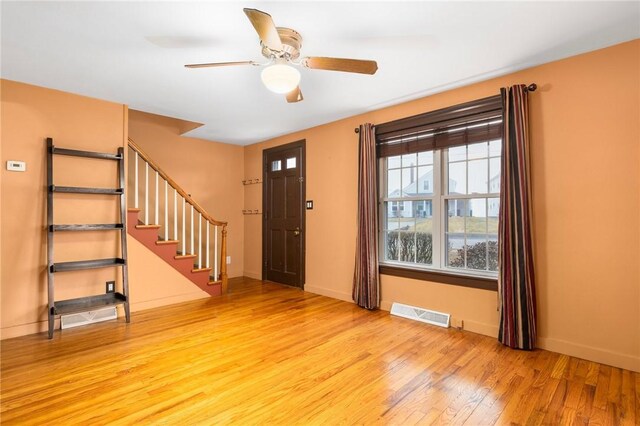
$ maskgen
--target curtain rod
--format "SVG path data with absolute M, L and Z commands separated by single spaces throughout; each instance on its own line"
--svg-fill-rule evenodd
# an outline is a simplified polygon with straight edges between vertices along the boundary
M 536 91 L 537 87 L 537 85 L 536 83 L 532 83 L 525 87 L 525 91 L 532 92 Z M 357 135 L 359 132 L 359 127 L 356 127 L 354 130 L 354 131 Z

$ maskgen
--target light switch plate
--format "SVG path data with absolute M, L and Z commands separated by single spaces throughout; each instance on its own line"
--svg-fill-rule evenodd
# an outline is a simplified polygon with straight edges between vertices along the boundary
M 22 161 L 11 160 L 7 160 L 6 167 L 8 171 L 13 171 L 22 172 L 26 171 L 26 163 Z

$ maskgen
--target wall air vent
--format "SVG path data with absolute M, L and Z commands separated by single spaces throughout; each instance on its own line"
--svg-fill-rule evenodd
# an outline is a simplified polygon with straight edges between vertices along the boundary
M 61 316 L 61 328 L 66 329 L 99 322 L 117 319 L 117 314 L 116 307 L 109 307 L 104 309 L 75 313 Z
M 446 328 L 450 327 L 450 314 L 443 313 L 412 306 L 394 302 L 391 309 L 391 314 L 402 317 Z

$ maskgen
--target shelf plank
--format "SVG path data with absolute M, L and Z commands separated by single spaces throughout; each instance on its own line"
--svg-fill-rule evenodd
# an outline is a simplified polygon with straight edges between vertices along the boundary
M 119 223 L 114 224 L 65 224 L 51 225 L 50 229 L 52 232 L 69 231 L 91 231 L 114 230 L 123 230 L 124 228 L 123 224 Z
M 71 193 L 96 194 L 118 195 L 122 195 L 124 192 L 123 188 L 104 188 L 82 187 L 78 187 L 58 186 L 52 185 L 50 189 L 52 192 Z
M 98 152 L 77 150 L 62 148 L 53 147 L 53 154 L 90 158 L 104 159 L 113 160 L 119 160 L 123 157 L 119 154 L 115 154 Z
M 125 260 L 121 258 L 109 258 L 107 259 L 85 260 L 81 261 L 63 262 L 55 263 L 50 266 L 51 272 L 61 272 L 79 270 L 93 269 L 117 266 L 121 266 L 125 264 Z
M 120 293 L 106 293 L 106 294 L 63 300 L 54 302 L 54 315 L 62 315 L 74 313 L 90 311 L 110 306 L 122 304 L 126 302 L 126 296 Z

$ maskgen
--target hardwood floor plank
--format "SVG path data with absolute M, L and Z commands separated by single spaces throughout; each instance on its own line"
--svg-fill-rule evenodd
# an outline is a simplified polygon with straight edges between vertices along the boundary
M 503 424 L 638 424 L 640 374 L 541 350 L 531 352 L 510 350 L 491 338 L 453 329 L 444 329 L 390 315 L 382 311 L 367 311 L 349 303 L 254 279 L 231 280 L 228 294 L 217 298 L 203 299 L 136 313 L 128 326 L 121 320 L 56 332 L 52 341 L 42 334 L 6 340 L 1 344 L 0 413 L 2 424 L 126 425 L 153 424 L 466 424 L 470 425 Z

